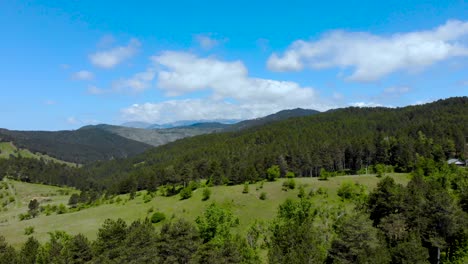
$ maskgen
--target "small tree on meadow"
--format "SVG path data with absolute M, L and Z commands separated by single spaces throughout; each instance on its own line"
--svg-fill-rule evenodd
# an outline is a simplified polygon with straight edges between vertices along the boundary
M 39 212 L 39 202 L 35 199 L 34 199 L 29 202 L 28 207 L 29 208 L 28 212 L 33 218 L 37 216 Z

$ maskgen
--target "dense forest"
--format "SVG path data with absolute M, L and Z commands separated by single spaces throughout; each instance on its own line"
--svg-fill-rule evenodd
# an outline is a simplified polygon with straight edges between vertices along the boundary
M 323 172 L 339 172 L 343 174 L 353 174 L 365 169 L 371 165 L 381 164 L 390 165 L 398 172 L 410 172 L 417 168 L 424 170 L 428 175 L 436 163 L 445 163 L 449 157 L 465 158 L 466 138 L 468 134 L 468 96 L 443 100 L 428 104 L 393 109 L 385 108 L 344 108 L 305 117 L 293 118 L 237 132 L 209 134 L 181 140 L 156 148 L 151 149 L 142 154 L 130 159 L 94 163 L 82 169 L 83 176 L 98 185 L 105 187 L 113 186 L 114 191 L 125 192 L 133 188 L 145 189 L 164 184 L 175 184 L 200 179 L 207 179 L 213 184 L 235 184 L 247 181 L 253 182 L 267 178 L 267 169 L 274 165 L 279 166 L 282 177 L 289 171 L 304 177 L 317 177 Z
M 0 141 L 7 142 L 13 142 L 17 147 L 28 149 L 34 153 L 38 152 L 62 160 L 80 164 L 88 163 L 98 160 L 107 160 L 117 158 L 124 158 L 136 155 L 151 147 L 150 145 L 123 137 L 106 131 L 101 129 L 82 129 L 71 131 L 17 131 L 0 129 Z
M 367 195 L 357 190 L 342 188 L 339 195 L 354 204 L 351 211 L 341 204 L 313 203 L 309 195 L 298 194 L 299 198 L 287 200 L 279 206 L 276 218 L 268 222 L 255 222 L 242 237 L 232 229 L 241 224 L 238 219 L 229 209 L 214 203 L 208 205 L 204 213 L 193 222 L 178 218 L 165 221 L 159 231 L 153 225 L 154 217 L 138 220 L 130 224 L 120 219 L 106 220 L 98 232 L 96 240 L 91 241 L 82 234 L 72 235 L 59 231 L 51 232 L 49 241 L 41 245 L 32 235 L 18 251 L 7 244 L 4 238 L 0 235 L 0 263 L 157 263 L 259 263 L 267 261 L 271 263 L 371 263 L 375 264 L 394 263 L 466 263 L 468 256 L 468 170 L 454 166 L 442 165 L 437 173 L 424 177 L 415 172 L 407 186 L 398 185 L 391 177 L 385 177 L 378 183 L 377 188 Z
M 279 166 L 281 178 L 288 172 L 304 177 L 317 177 L 324 173 L 354 174 L 378 164 L 388 165 L 398 172 L 411 172 L 417 168 L 428 176 L 437 164 L 444 163 L 449 157 L 466 158 L 466 138 L 468 134 L 468 97 L 458 97 L 427 104 L 394 109 L 388 108 L 344 108 L 308 116 L 292 118 L 236 132 L 218 133 L 187 138 L 149 150 L 132 158 L 96 162 L 77 169 L 72 169 L 56 165 L 41 165 L 36 161 L 29 161 L 13 159 L 0 164 L 0 175 L 6 175 L 10 172 L 22 173 L 10 176 L 20 179 L 25 176 L 27 168 L 44 172 L 27 174 L 29 181 L 60 185 L 67 184 L 83 189 L 104 189 L 116 193 L 126 193 L 132 190 L 151 189 L 167 184 L 183 184 L 193 180 L 208 179 L 211 184 L 236 184 L 248 181 L 253 182 L 268 178 L 267 171 L 273 166 Z M 21 161 L 36 165 L 22 166 L 20 171 L 13 169 Z M 46 176 L 35 176 L 48 174 L 41 168 L 50 168 L 54 170 L 48 180 Z

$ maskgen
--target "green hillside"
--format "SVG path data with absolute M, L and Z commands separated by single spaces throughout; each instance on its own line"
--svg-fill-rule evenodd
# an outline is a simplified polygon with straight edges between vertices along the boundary
M 138 154 L 151 147 L 150 145 L 125 138 L 103 130 L 97 129 L 93 129 L 66 131 L 16 131 L 4 129 L 0 129 L 0 141 L 5 142 L 13 142 L 16 147 L 23 149 L 27 149 L 34 153 L 40 153 L 65 161 L 82 164 L 100 160 L 108 160 L 118 158 L 126 158 Z
M 337 190 L 343 182 L 355 182 L 367 186 L 368 190 L 372 190 L 380 179 L 372 175 L 335 177 L 327 181 L 320 181 L 315 178 L 299 178 L 295 179 L 297 186 L 294 190 L 282 191 L 282 184 L 286 179 L 270 182 L 251 184 L 248 193 L 243 193 L 243 185 L 210 187 L 212 195 L 208 201 L 202 201 L 202 188 L 195 190 L 192 197 L 186 200 L 180 200 L 180 196 L 165 197 L 158 195 L 145 203 L 145 191 L 139 192 L 134 200 L 128 200 L 130 195 L 121 195 L 112 198 L 112 204 L 108 199 L 101 205 L 75 212 L 60 214 L 53 213 L 47 217 L 43 212 L 38 217 L 29 220 L 19 221 L 18 215 L 27 212 L 29 199 L 41 199 L 41 205 L 52 205 L 67 204 L 69 197 L 75 190 L 64 188 L 6 180 L 9 190 L 1 189 L 0 193 L 11 193 L 6 197 L 14 197 L 15 202 L 7 205 L 0 212 L 0 232 L 6 239 L 8 243 L 17 247 L 26 241 L 28 236 L 24 234 L 25 227 L 34 226 L 34 236 L 42 242 L 46 241 L 49 237 L 48 232 L 59 230 L 72 234 L 82 233 L 93 240 L 96 236 L 97 231 L 107 218 L 117 219 L 121 218 L 129 222 L 150 216 L 149 209 L 162 212 L 169 218 L 182 218 L 192 221 L 203 212 L 212 201 L 231 209 L 234 215 L 239 218 L 240 225 L 235 229 L 243 235 L 256 220 L 265 221 L 272 220 L 276 215 L 279 204 L 288 198 L 297 199 L 299 185 L 303 185 L 307 194 L 313 189 L 316 193 L 319 188 L 325 188 L 327 195 L 315 195 L 311 201 L 318 204 L 342 204 L 346 206 L 347 202 L 342 202 L 337 195 Z M 407 174 L 393 174 L 392 177 L 399 183 L 406 184 L 409 179 Z M 260 201 L 259 197 L 262 192 L 266 192 L 266 199 Z M 69 195 L 61 195 L 66 192 Z
M 47 161 L 51 161 L 59 163 L 66 164 L 71 166 L 75 166 L 77 164 L 73 163 L 64 161 L 39 153 L 33 153 L 27 149 L 19 149 L 11 142 L 0 142 L 0 158 L 8 159 L 12 156 L 15 157 L 22 156 L 20 157 L 29 158 L 42 159 Z
M 399 108 L 345 108 L 304 117 L 294 118 L 236 132 L 203 135 L 176 141 L 147 151 L 133 158 L 89 165 L 85 168 L 86 176 L 93 179 L 102 186 L 117 192 L 128 192 L 131 188 L 144 189 L 163 184 L 183 183 L 191 179 L 210 179 L 213 184 L 234 184 L 265 179 L 267 169 L 274 165 L 280 166 L 282 177 L 289 171 L 299 176 L 320 176 L 322 171 L 344 174 L 353 174 L 370 166 L 380 164 L 390 165 L 398 172 L 409 172 L 418 167 L 428 173 L 426 159 L 443 164 L 448 158 L 465 156 L 465 138 L 468 134 L 468 97 L 459 97 L 439 101 L 429 104 Z

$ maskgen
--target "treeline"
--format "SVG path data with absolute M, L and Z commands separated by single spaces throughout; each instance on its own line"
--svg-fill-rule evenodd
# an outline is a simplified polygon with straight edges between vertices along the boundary
M 135 221 L 129 225 L 122 220 L 106 220 L 98 232 L 96 240 L 90 241 L 81 234 L 72 236 L 60 231 L 52 232 L 48 242 L 41 244 L 32 237 L 18 250 L 12 249 L 0 235 L 0 263 L 228 263 L 260 263 L 264 261 L 271 263 L 383 263 L 466 263 L 468 257 L 468 171 L 445 165 L 439 172 L 426 177 L 416 174 L 407 186 L 397 185 L 391 177 L 383 178 L 368 196 L 356 198 L 354 207 L 350 208 L 347 203 L 329 205 L 325 203 L 315 204 L 306 195 L 294 200 L 289 199 L 279 206 L 276 218 L 266 223 L 257 222 L 250 226 L 244 236 L 236 235 L 233 228 L 241 224 L 229 209 L 213 203 L 206 210 L 194 223 L 181 219 L 166 220 L 158 232 L 149 219 Z M 341 196 L 353 200 L 352 196 Z
M 264 126 L 245 130 L 240 132 L 209 134 L 181 140 L 156 148 L 151 149 L 134 158 L 104 162 L 98 162 L 84 167 L 83 172 L 86 178 L 92 179 L 99 185 L 110 187 L 116 192 L 122 192 L 129 188 L 146 189 L 165 184 L 177 184 L 199 179 L 208 179 L 214 184 L 236 184 L 248 181 L 254 182 L 266 178 L 266 170 L 274 165 L 279 165 L 282 177 L 288 172 L 293 172 L 296 176 L 311 177 L 320 176 L 321 171 L 338 172 L 342 174 L 353 174 L 371 165 L 381 164 L 392 165 L 397 172 L 410 172 L 426 159 L 438 163 L 445 163 L 448 158 L 456 157 L 465 158 L 465 138 L 468 134 L 468 96 L 443 100 L 428 104 L 394 109 L 384 108 L 350 108 L 340 109 L 305 117 L 294 118 Z
M 7 176 L 13 179 L 26 182 L 39 183 L 60 186 L 83 186 L 85 179 L 81 178 L 81 174 L 78 167 L 73 167 L 65 164 L 43 159 L 25 158 L 20 156 L 16 157 L 12 156 L 8 159 L 0 159 L 0 180 Z

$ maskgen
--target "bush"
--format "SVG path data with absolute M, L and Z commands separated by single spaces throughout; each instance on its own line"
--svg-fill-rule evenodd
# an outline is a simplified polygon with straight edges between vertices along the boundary
M 295 180 L 291 178 L 283 182 L 283 190 L 287 191 L 289 189 L 294 189 L 296 184 L 295 185 Z
M 320 171 L 319 181 L 320 180 L 328 180 L 329 176 L 330 178 L 330 173 L 328 172 L 323 168 Z
M 292 172 L 288 171 L 285 176 L 287 177 L 285 178 L 294 178 L 295 176 L 294 172 Z
M 192 195 L 192 189 L 190 187 L 186 187 L 184 188 L 180 191 L 180 195 L 182 201 L 183 200 L 190 198 Z
M 305 198 L 305 190 L 303 185 L 301 185 L 300 187 L 299 185 L 299 190 L 298 197 L 301 198 Z
M 266 192 L 262 192 L 260 195 L 259 199 L 262 200 L 266 200 L 267 199 L 267 195 Z
M 245 193 L 243 194 L 249 193 L 249 185 L 247 181 L 246 183 L 245 181 L 244 186 L 242 193 Z
M 205 201 L 209 199 L 211 195 L 211 191 L 210 189 L 206 187 L 206 188 L 203 189 L 202 197 L 202 201 Z
M 362 185 L 357 183 L 347 182 L 343 182 L 337 192 L 338 196 L 345 200 L 349 199 L 350 200 L 357 200 L 364 199 L 366 195 L 366 190 L 365 186 Z
M 159 212 L 155 212 L 152 216 L 151 218 L 151 222 L 154 223 L 158 223 L 166 219 L 166 217 L 164 213 Z
M 29 213 L 25 213 L 23 214 L 19 214 L 18 219 L 19 217 L 19 221 L 28 220 L 32 218 L 30 214 Z
M 25 228 L 24 233 L 26 235 L 30 235 L 34 233 L 34 228 L 33 226 L 29 226 Z

